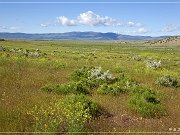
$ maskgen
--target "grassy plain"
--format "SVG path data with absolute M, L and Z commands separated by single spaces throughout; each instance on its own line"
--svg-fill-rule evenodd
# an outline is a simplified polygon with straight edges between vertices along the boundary
M 155 83 L 158 77 L 168 74 L 176 77 L 179 82 L 180 80 L 180 47 L 168 45 L 164 46 L 147 45 L 142 42 L 129 42 L 125 44 L 113 41 L 39 41 L 7 40 L 5 41 L 0 41 L 0 46 L 8 49 L 17 48 L 32 50 L 38 49 L 47 54 L 47 55 L 36 58 L 22 56 L 17 53 L 6 51 L 0 51 L 0 132 L 30 132 L 34 131 L 32 118 L 26 113 L 36 106 L 42 106 L 47 109 L 55 102 L 60 102 L 67 96 L 61 94 L 53 93 L 49 93 L 41 90 L 40 88 L 48 84 L 60 84 L 70 82 L 70 74 L 74 71 L 84 66 L 90 66 L 101 67 L 105 70 L 109 70 L 114 76 L 118 76 L 118 74 L 122 73 L 139 83 L 148 86 L 160 95 L 162 104 L 166 109 L 166 115 L 159 118 L 144 118 L 137 113 L 131 110 L 128 105 L 129 96 L 125 94 L 117 95 L 119 96 L 93 94 L 87 96 L 101 106 L 112 115 L 109 117 L 99 117 L 88 122 L 86 126 L 89 131 L 96 132 L 168 132 L 170 128 L 180 128 L 180 87 L 165 87 Z M 157 69 L 150 69 L 146 67 L 146 60 L 153 60 L 157 61 L 161 60 L 162 66 Z M 60 126 L 58 132 L 65 131 Z M 136 59 L 137 57 L 141 59 Z

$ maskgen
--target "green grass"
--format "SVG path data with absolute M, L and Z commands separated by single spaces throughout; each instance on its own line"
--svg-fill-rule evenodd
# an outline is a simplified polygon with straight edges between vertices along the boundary
M 31 50 L 36 50 L 37 48 L 47 55 L 36 58 L 23 56 L 17 53 L 6 51 L 1 51 L 0 56 L 0 132 L 18 132 L 16 131 L 28 132 L 35 131 L 35 126 L 37 131 L 50 131 L 55 130 L 60 132 L 67 131 L 66 127 L 68 123 L 61 112 L 62 108 L 57 109 L 54 103 L 61 102 L 71 93 L 80 93 L 85 89 L 90 93 L 85 96 L 94 101 L 107 111 L 110 115 L 92 119 L 85 124 L 88 131 L 114 131 L 115 128 L 117 132 L 126 131 L 145 131 L 149 132 L 160 131 L 168 131 L 169 127 L 179 127 L 180 119 L 179 115 L 180 105 L 179 99 L 180 95 L 179 87 L 166 87 L 156 84 L 155 81 L 160 77 L 167 74 L 176 78 L 179 83 L 180 81 L 180 65 L 177 64 L 180 58 L 180 48 L 177 46 L 150 46 L 140 43 L 128 44 L 126 45 L 111 41 L 35 41 L 11 40 L 0 42 L 0 46 L 8 49 L 17 48 L 21 48 Z M 113 77 L 118 78 L 119 74 L 124 74 L 127 78 L 123 80 L 120 79 L 118 83 L 111 82 L 107 83 L 107 88 L 103 88 L 103 92 L 108 93 L 109 94 L 99 94 L 95 92 L 101 84 L 96 85 L 96 82 L 93 83 L 86 80 L 72 80 L 72 74 L 85 66 L 88 67 L 102 67 L 103 71 L 109 70 Z M 142 94 L 137 94 L 131 95 L 132 89 L 134 82 L 141 85 L 145 85 L 156 93 L 155 95 L 150 92 Z M 148 59 L 156 60 L 161 60 L 162 64 L 161 68 L 155 70 L 146 68 L 145 61 Z M 71 88 L 65 86 L 72 82 L 79 83 L 79 87 L 72 86 Z M 35 121 L 33 116 L 42 116 L 41 120 L 34 126 Z M 152 97 L 148 99 L 157 99 L 158 102 L 154 103 L 147 101 L 148 97 Z M 55 114 L 51 117 L 45 117 L 45 113 L 53 113 Z M 31 112 L 34 110 L 40 114 L 36 115 L 37 113 L 30 115 L 26 113 Z M 129 88 L 125 85 L 127 81 L 134 80 L 132 83 L 128 83 Z M 40 89 L 43 87 L 47 91 L 52 91 L 50 92 L 46 92 Z M 135 56 L 139 56 L 142 60 L 137 60 Z M 53 124 L 53 121 L 59 119 L 59 122 Z M 82 85 L 83 83 L 83 89 L 80 89 Z M 36 105 L 39 109 L 35 109 Z M 164 116 L 164 108 L 166 114 Z M 44 127 L 45 124 L 49 126 Z

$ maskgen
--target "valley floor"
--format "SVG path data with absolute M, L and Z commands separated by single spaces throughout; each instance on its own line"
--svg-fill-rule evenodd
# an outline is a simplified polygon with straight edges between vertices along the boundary
M 99 94 L 93 91 L 91 94 L 85 95 L 90 99 L 95 102 L 111 115 L 106 116 L 102 116 L 92 119 L 85 123 L 86 131 L 93 132 L 173 132 L 175 133 L 180 132 L 180 87 L 178 86 L 180 83 L 180 47 L 168 45 L 166 46 L 157 46 L 145 45 L 141 43 L 131 44 L 122 44 L 117 42 L 75 41 L 34 41 L 12 40 L 7 40 L 5 41 L 0 41 L 0 132 L 68 132 L 67 125 L 67 120 L 62 114 L 62 124 L 57 126 L 56 130 L 47 129 L 45 128 L 51 126 L 45 114 L 39 114 L 42 107 L 48 112 L 52 109 L 58 109 L 53 105 L 57 102 L 63 102 L 68 95 L 55 92 L 51 92 L 43 91 L 41 88 L 50 84 L 52 85 L 63 84 L 71 82 L 71 74 L 84 66 L 89 67 L 100 67 L 105 71 L 109 70 L 113 77 L 117 77 L 121 74 L 123 74 L 132 80 L 143 86 L 146 86 L 156 92 L 160 101 L 162 106 L 166 109 L 163 115 L 155 117 L 145 117 L 136 111 L 132 110 L 129 106 L 129 100 L 130 96 L 126 94 L 110 95 L 112 94 Z M 157 83 L 158 78 L 165 75 L 169 75 L 177 79 L 178 83 L 177 87 L 171 86 L 163 86 Z M 147 67 L 146 63 L 149 61 L 154 62 L 161 62 L 161 66 L 156 69 Z M 35 121 L 31 112 L 36 113 L 38 117 Z M 42 119 L 45 121 L 37 124 L 37 120 Z M 61 113 L 56 115 L 61 115 Z

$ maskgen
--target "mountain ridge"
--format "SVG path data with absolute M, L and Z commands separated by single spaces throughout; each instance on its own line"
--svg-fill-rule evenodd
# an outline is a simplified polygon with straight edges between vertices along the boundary
M 127 35 L 119 34 L 111 32 L 104 33 L 98 32 L 74 32 L 56 33 L 16 33 L 0 32 L 0 38 L 9 39 L 13 39 L 30 40 L 156 40 L 166 38 L 172 36 L 161 36 L 157 37 L 147 36 L 139 36 Z

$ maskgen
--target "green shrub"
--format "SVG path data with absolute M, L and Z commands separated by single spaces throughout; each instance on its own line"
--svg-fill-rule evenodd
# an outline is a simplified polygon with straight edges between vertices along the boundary
M 94 74 L 98 75 L 96 76 L 96 77 L 88 75 L 92 69 L 93 68 L 88 68 L 84 67 L 81 69 L 76 71 L 72 76 L 74 81 L 71 82 L 66 84 L 51 85 L 47 85 L 41 88 L 42 90 L 50 92 L 54 92 L 62 94 L 67 94 L 71 93 L 76 94 L 89 94 L 93 91 L 91 90 L 97 89 L 97 93 L 103 94 L 107 94 L 118 95 L 118 94 L 127 92 L 131 89 L 137 85 L 135 82 L 129 79 L 123 75 L 118 76 L 117 78 L 113 78 L 111 81 L 107 79 L 107 77 L 104 77 L 105 78 L 103 79 L 99 79 L 98 77 L 102 78 L 102 76 L 97 74 L 102 71 L 101 70 L 100 68 L 93 70 L 93 75 Z M 104 76 L 106 76 L 106 73 L 102 73 L 103 75 Z M 96 72 L 98 73 L 95 73 Z
M 60 84 L 52 85 L 54 84 L 47 85 L 41 88 L 41 90 L 43 90 L 49 92 L 55 92 L 61 94 L 70 94 L 68 93 L 81 94 L 79 93 L 88 94 L 89 92 L 90 85 L 89 87 L 85 82 L 81 81 L 77 81 L 79 82 L 72 82 L 65 84 Z
M 123 88 L 129 89 L 133 89 L 134 87 L 138 86 L 138 83 L 131 79 L 130 79 L 123 74 L 121 74 L 114 80 L 123 86 Z
M 110 84 L 105 83 L 101 85 L 100 86 L 97 90 L 97 93 L 101 94 L 105 94 L 118 95 L 123 93 L 127 93 L 136 86 L 138 85 L 135 82 L 124 76 L 124 74 L 119 75 L 117 78 L 116 77 L 114 81 L 115 81 L 114 83 Z
M 52 85 L 54 84 L 51 84 L 44 86 L 40 89 L 47 92 L 54 92 L 62 94 L 66 94 L 71 93 L 71 87 L 73 86 L 66 84 L 60 84 Z
M 7 41 L 4 39 L 0 39 L 0 41 Z
M 107 69 L 107 71 L 103 71 L 101 67 L 83 67 L 83 68 L 76 70 L 71 76 L 72 80 L 75 81 L 79 81 L 83 79 L 88 79 L 92 81 L 95 81 L 101 83 L 107 82 L 105 83 L 113 82 L 114 80 L 114 76 L 113 78 L 112 73 L 111 75 Z
M 172 86 L 176 87 L 178 84 L 178 83 L 177 79 L 172 76 L 168 75 L 165 75 L 163 76 L 159 78 L 158 78 L 156 82 L 161 85 L 164 86 L 169 87 L 167 86 Z
M 79 94 L 81 95 L 72 95 L 66 98 L 62 104 L 63 112 L 66 118 L 67 118 L 68 124 L 68 131 L 71 132 L 82 132 L 86 130 L 84 124 L 90 120 L 92 118 L 97 116 L 100 112 L 99 106 L 94 102 L 93 102 L 84 96 L 85 95 Z
M 82 67 L 82 68 L 75 71 L 71 74 L 71 77 L 73 81 L 79 81 L 85 78 L 86 79 L 90 76 L 89 69 L 90 71 L 92 67 L 87 67 L 86 66 Z
M 133 110 L 134 110 L 138 113 L 143 117 L 159 117 L 164 114 L 165 111 L 158 98 L 157 94 L 151 90 L 147 87 L 143 86 L 138 86 L 133 90 L 131 92 L 129 103 L 129 107 Z
M 110 94 L 115 96 L 116 95 L 123 94 L 121 93 L 126 93 L 127 91 L 127 89 L 123 88 L 123 86 L 119 83 L 118 82 L 113 84 L 107 85 L 109 84 L 103 84 L 97 89 L 97 93 L 102 94 Z
M 79 81 L 77 82 L 73 82 L 71 83 L 72 89 L 72 93 L 77 94 L 82 94 L 80 93 L 85 94 L 89 94 L 90 84 L 86 83 L 88 82 L 83 81 Z

